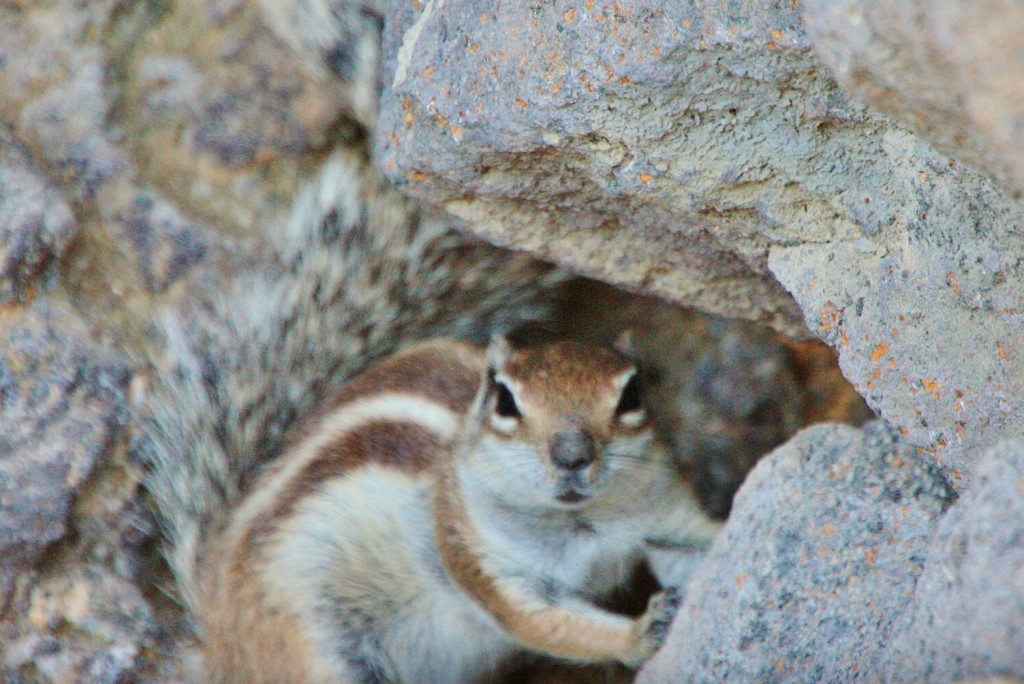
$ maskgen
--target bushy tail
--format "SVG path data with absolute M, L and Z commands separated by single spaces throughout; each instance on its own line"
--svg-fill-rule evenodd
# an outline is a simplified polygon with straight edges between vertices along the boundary
M 277 451 L 293 418 L 308 412 L 330 387 L 406 341 L 442 333 L 468 334 L 501 328 L 547 315 L 546 299 L 567 274 L 548 265 L 467 239 L 389 188 L 372 165 L 356 153 L 339 153 L 329 159 L 312 185 L 299 195 L 288 222 L 272 235 L 282 266 L 276 273 L 248 273 L 237 278 L 226 292 L 161 322 L 170 366 L 154 369 L 151 386 L 142 401 L 136 452 L 149 467 L 144 483 L 154 499 L 176 584 L 192 616 L 200 601 L 195 572 L 203 533 L 224 520 L 255 467 Z

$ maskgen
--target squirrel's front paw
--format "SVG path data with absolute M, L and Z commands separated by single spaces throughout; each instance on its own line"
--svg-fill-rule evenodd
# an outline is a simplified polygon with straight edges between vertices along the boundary
M 636 668 L 650 658 L 664 642 L 672 622 L 679 608 L 682 598 L 677 588 L 669 587 L 653 595 L 650 599 L 646 610 L 637 620 L 635 625 L 636 643 L 636 651 L 626 664 Z

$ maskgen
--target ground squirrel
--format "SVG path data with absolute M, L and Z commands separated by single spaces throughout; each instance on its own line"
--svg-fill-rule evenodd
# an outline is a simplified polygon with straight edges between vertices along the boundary
M 570 275 L 549 265 L 460 236 L 441 218 L 424 211 L 388 186 L 367 156 L 355 151 L 334 153 L 296 199 L 289 217 L 265 224 L 277 267 L 240 272 L 217 293 L 197 288 L 188 306 L 154 320 L 155 356 L 147 387 L 137 396 L 138 428 L 134 433 L 133 453 L 148 468 L 143 482 L 152 498 L 174 582 L 173 590 L 193 617 L 201 608 L 197 562 L 206 533 L 231 514 L 254 475 L 282 449 L 297 416 L 309 415 L 341 382 L 373 361 L 416 339 L 446 333 L 486 340 L 486 333 L 550 315 L 552 294 Z
M 473 682 L 495 673 L 503 662 L 525 649 L 578 662 L 618 661 L 637 667 L 659 646 L 679 601 L 674 589 L 655 595 L 644 615 L 632 620 L 595 607 L 594 601 L 625 582 L 643 552 L 645 538 L 664 533 L 668 519 L 695 521 L 702 517 L 662 451 L 651 448 L 652 434 L 640 397 L 636 366 L 609 349 L 567 341 L 512 350 L 500 336 L 486 349 L 447 338 L 424 343 L 392 357 L 345 385 L 255 485 L 225 531 L 211 542 L 201 618 L 208 667 L 215 682 Z M 697 532 L 687 524 L 675 529 L 680 536 Z
M 434 342 L 412 349 L 353 379 L 354 374 L 412 341 L 450 334 L 483 342 L 492 333 L 551 316 L 559 288 L 573 276 L 547 264 L 464 237 L 386 184 L 366 149 L 335 152 L 297 198 L 289 220 L 266 224 L 276 267 L 239 275 L 227 289 L 155 323 L 162 348 L 141 397 L 134 452 L 148 467 L 144 483 L 152 498 L 175 586 L 208 656 L 206 680 L 223 682 L 462 681 L 497 670 L 510 653 L 536 651 L 582 661 L 616 659 L 636 665 L 652 652 L 675 607 L 672 594 L 660 596 L 638 622 L 598 611 L 589 600 L 615 584 L 644 551 L 644 534 L 656 543 L 649 553 L 664 585 L 674 584 L 671 545 L 680 538 L 707 540 L 714 529 L 658 450 L 643 458 L 608 453 L 604 439 L 633 432 L 634 447 L 646 442 L 645 419 L 630 427 L 627 411 L 596 432 L 581 424 L 559 434 L 562 468 L 555 502 L 538 530 L 520 527 L 537 516 L 488 496 L 487 479 L 466 482 L 450 455 L 472 453 L 454 435 L 511 443 L 521 435 L 511 414 L 469 420 L 479 430 L 463 430 L 468 408 L 503 401 L 497 381 L 511 394 L 524 429 L 550 403 L 578 395 L 584 385 L 537 397 L 507 362 L 488 380 L 484 351 L 466 342 Z M 313 65 L 321 57 L 351 95 L 350 116 L 372 130 L 379 84 L 379 3 L 264 2 L 269 23 Z M 331 460 L 316 452 L 317 439 L 336 442 L 348 433 L 380 439 L 367 454 L 350 442 Z M 537 472 L 513 465 L 504 470 L 509 492 L 540 495 Z M 426 367 L 390 373 L 400 386 L 386 387 L 381 373 L 423 355 L 434 356 Z M 391 391 L 412 397 L 410 402 L 363 403 L 357 394 L 380 396 Z M 402 608 L 433 597 L 452 606 L 431 606 L 403 621 Z M 631 365 L 613 354 L 609 358 L 622 383 Z M 659 520 L 635 510 L 640 501 L 649 514 L 657 501 L 666 515 Z M 380 540 L 382 548 L 357 548 L 360 541 Z M 528 561 L 521 575 L 515 569 L 521 552 Z M 324 35 L 304 29 L 308 22 L 325 29 Z M 334 604 L 332 597 L 350 597 L 349 605 Z M 430 486 L 431 476 L 453 486 Z M 578 513 L 594 508 L 593 520 Z M 616 505 L 629 515 L 611 515 Z

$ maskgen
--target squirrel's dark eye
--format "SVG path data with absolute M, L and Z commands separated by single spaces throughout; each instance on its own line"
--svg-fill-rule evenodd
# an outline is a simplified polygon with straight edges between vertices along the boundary
M 504 383 L 496 383 L 497 399 L 495 410 L 498 416 L 517 419 L 523 417 L 510 390 Z
M 620 417 L 625 414 L 637 411 L 642 409 L 641 392 L 640 382 L 638 374 L 634 374 L 629 380 L 623 390 L 617 407 L 615 411 L 615 416 Z

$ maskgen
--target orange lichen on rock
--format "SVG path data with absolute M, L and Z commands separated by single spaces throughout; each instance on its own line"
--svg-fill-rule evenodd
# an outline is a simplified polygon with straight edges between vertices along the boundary
M 947 274 L 946 283 L 955 294 L 959 295 L 963 294 L 962 290 L 958 282 L 956 274 L 952 272 Z
M 826 332 L 830 331 L 837 327 L 842 317 L 844 310 L 836 305 L 832 300 L 828 300 L 824 306 L 819 311 L 819 332 Z

